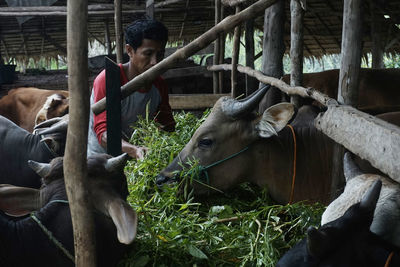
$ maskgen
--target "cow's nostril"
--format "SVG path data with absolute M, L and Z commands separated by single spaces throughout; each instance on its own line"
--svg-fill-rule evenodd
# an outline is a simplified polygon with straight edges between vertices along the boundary
M 163 186 L 168 180 L 169 178 L 161 174 L 159 174 L 156 178 L 156 185 L 159 187 Z

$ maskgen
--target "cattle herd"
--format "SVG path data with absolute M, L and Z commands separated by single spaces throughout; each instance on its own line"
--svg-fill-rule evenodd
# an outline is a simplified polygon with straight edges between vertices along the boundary
M 267 188 L 272 199 L 279 204 L 298 201 L 319 202 L 328 206 L 322 216 L 320 229 L 310 227 L 306 233 L 306 237 L 286 253 L 276 265 L 282 267 L 303 266 L 400 266 L 400 185 L 383 174 L 348 152 L 343 155 L 343 174 L 344 188 L 332 188 L 333 172 L 332 159 L 335 143 L 314 127 L 314 119 L 322 111 L 319 106 L 309 103 L 297 109 L 288 102 L 275 104 L 264 109 L 258 108 L 268 92 L 269 86 L 264 86 L 247 98 L 238 100 L 223 96 L 216 102 L 211 112 L 179 154 L 155 179 L 156 184 L 161 187 L 184 177 L 182 170 L 189 166 L 194 157 L 202 167 L 198 177 L 193 180 L 191 185 L 195 195 L 210 194 L 215 189 L 225 191 L 238 184 L 248 182 Z M 45 90 L 36 88 L 16 88 L 0 99 L 0 161 L 2 165 L 0 176 L 0 266 L 74 266 L 74 247 L 71 216 L 63 176 L 63 157 L 67 135 L 68 117 L 68 91 Z M 128 195 L 127 184 L 124 168 L 128 156 L 124 154 L 114 158 L 104 153 L 87 158 L 90 201 L 95 218 L 96 240 L 96 255 L 99 266 L 116 266 L 135 238 L 137 229 L 137 214 L 126 201 Z M 400 73 L 396 70 L 389 70 L 383 74 L 392 77 L 383 84 L 372 80 L 375 74 L 364 70 L 360 82 L 361 107 L 367 110 L 372 106 L 377 110 L 396 106 L 400 101 L 392 97 L 394 79 L 400 79 Z M 327 73 L 309 75 L 305 82 L 329 95 L 333 95 L 338 85 L 332 82 L 336 78 L 324 79 L 330 75 L 336 75 L 335 70 Z M 396 125 L 400 126 L 400 111 L 376 116 Z M 332 192 L 341 190 L 342 194 L 332 202 Z

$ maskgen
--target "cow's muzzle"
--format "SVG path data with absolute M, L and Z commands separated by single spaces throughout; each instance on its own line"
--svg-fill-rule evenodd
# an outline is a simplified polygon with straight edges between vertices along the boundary
M 162 174 L 158 174 L 156 178 L 156 185 L 160 188 L 166 185 L 172 184 L 177 182 L 177 179 L 174 177 L 169 177 Z

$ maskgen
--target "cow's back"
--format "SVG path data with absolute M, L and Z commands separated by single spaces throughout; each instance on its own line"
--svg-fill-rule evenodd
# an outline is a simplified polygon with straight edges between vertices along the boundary
M 359 107 L 368 110 L 381 109 L 386 106 L 389 111 L 391 106 L 397 108 L 400 104 L 400 69 L 371 69 L 363 68 L 360 69 L 359 82 Z M 336 99 L 337 97 L 339 81 L 339 69 L 333 69 L 325 71 L 313 73 L 303 73 L 303 87 L 312 87 L 322 92 L 332 98 Z M 284 75 L 282 80 L 289 84 L 290 82 L 290 75 Z
M 3 96 L 0 100 L 0 115 L 4 116 L 31 133 L 35 124 L 35 119 L 38 112 L 43 106 L 46 101 L 48 96 L 55 94 L 60 94 L 66 97 L 69 97 L 69 92 L 64 90 L 50 90 L 42 89 L 31 87 L 21 87 L 10 90 L 7 95 Z

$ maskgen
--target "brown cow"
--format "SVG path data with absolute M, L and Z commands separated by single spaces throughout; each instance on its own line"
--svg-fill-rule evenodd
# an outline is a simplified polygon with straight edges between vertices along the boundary
M 375 114 L 393 110 L 393 108 L 398 111 L 400 104 L 400 69 L 371 69 L 363 68 L 360 70 L 359 83 L 359 103 L 358 108 L 369 113 L 373 113 Z M 303 74 L 303 87 L 312 87 L 326 94 L 332 98 L 336 99 L 337 95 L 339 76 L 339 69 L 334 69 L 321 72 Z M 259 110 L 262 112 L 268 107 L 280 101 L 280 96 L 277 96 L 279 89 L 274 89 L 267 93 L 267 94 L 261 102 Z M 288 84 L 290 84 L 290 75 L 283 75 L 282 80 Z M 306 105 L 312 102 L 306 101 Z
M 7 95 L 3 96 L 0 100 L 0 115 L 4 116 L 23 128 L 32 133 L 36 121 L 38 123 L 51 118 L 65 115 L 68 111 L 69 104 L 68 103 L 69 92 L 64 90 L 48 90 L 29 87 L 23 87 L 10 90 Z
M 324 203 L 329 203 L 331 196 L 333 141 L 315 128 L 314 119 L 317 115 L 319 110 L 312 106 L 302 106 L 294 119 L 290 124 L 294 129 L 296 139 L 295 140 L 290 127 L 285 127 L 293 113 L 293 106 L 288 103 L 281 103 L 271 107 L 261 115 L 250 112 L 259 102 L 259 93 L 263 90 L 258 90 L 255 95 L 243 101 L 239 101 L 225 97 L 219 99 L 214 106 L 209 116 L 196 131 L 189 142 L 174 160 L 157 176 L 157 182 L 159 186 L 170 181 L 173 176 L 191 161 L 197 160 L 200 166 L 203 166 L 203 175 L 193 182 L 193 189 L 196 194 L 202 194 L 212 191 L 211 187 L 224 191 L 242 182 L 250 182 L 267 188 L 273 200 L 279 203 L 287 203 L 290 198 L 292 186 L 294 169 L 294 141 L 296 140 L 296 175 L 294 190 L 293 201 L 308 200 L 312 202 L 318 201 Z M 206 182 L 210 186 L 203 186 Z

